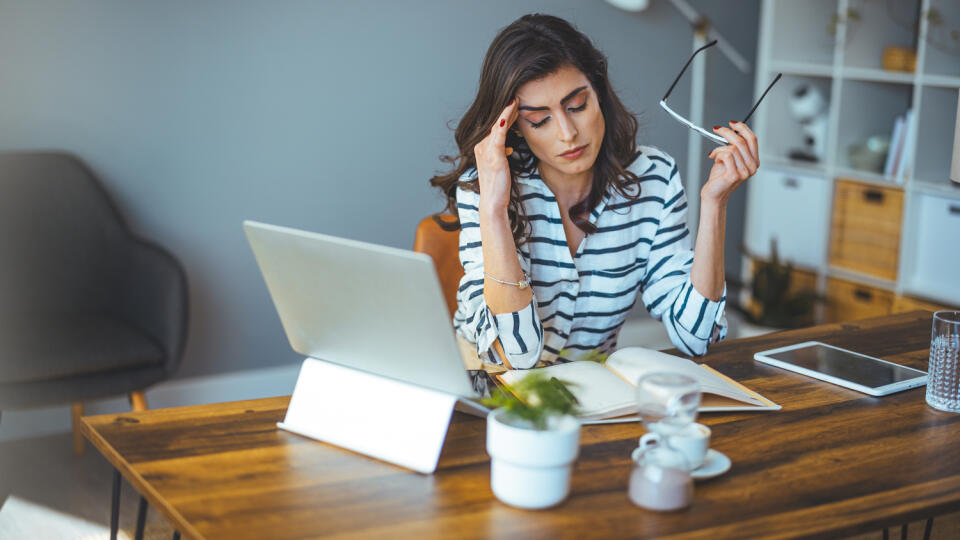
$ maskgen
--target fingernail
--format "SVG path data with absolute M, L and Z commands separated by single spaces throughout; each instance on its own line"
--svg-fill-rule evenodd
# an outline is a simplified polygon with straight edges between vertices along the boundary
M 730 123 L 733 124 L 739 124 L 739 122 L 734 120 L 731 120 Z
M 511 99 L 507 106 L 512 106 L 515 101 L 515 98 Z
M 713 128 L 714 130 L 718 130 L 722 127 L 718 125 L 719 126 L 714 126 Z
M 505 119 L 501 119 L 499 126 L 502 127 L 505 125 Z

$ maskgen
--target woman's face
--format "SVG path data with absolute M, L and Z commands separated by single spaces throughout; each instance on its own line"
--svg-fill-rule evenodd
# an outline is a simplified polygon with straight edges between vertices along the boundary
M 525 83 L 518 90 L 516 95 L 519 101 L 519 115 L 515 124 L 535 156 L 539 159 L 541 174 L 548 177 L 579 176 L 591 171 L 601 147 L 605 131 L 605 124 L 596 93 L 586 76 L 575 67 L 566 66 L 543 78 Z

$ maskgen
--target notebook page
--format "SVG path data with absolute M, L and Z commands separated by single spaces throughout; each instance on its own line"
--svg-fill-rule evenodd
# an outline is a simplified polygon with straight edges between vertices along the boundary
M 703 368 L 691 360 L 640 347 L 628 347 L 616 351 L 607 359 L 606 366 L 610 369 L 617 372 L 625 381 L 629 381 L 631 385 L 635 385 L 638 379 L 645 374 L 656 372 L 669 372 L 678 373 L 689 376 L 700 383 L 702 391 L 727 397 L 748 403 L 763 404 L 759 400 L 735 386 L 717 374 Z

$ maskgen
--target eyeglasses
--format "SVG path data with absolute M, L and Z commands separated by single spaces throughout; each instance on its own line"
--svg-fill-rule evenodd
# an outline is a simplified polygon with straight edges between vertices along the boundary
M 670 115 L 683 124 L 711 140 L 721 145 L 725 145 L 729 142 L 722 137 L 695 124 L 685 118 L 674 111 L 667 105 L 666 101 L 695 56 L 703 50 L 716 44 L 716 39 L 695 51 L 681 71 L 660 102 L 660 106 L 667 111 Z M 766 95 L 781 77 L 783 73 L 778 73 L 777 75 L 744 119 L 743 123 L 747 122 Z

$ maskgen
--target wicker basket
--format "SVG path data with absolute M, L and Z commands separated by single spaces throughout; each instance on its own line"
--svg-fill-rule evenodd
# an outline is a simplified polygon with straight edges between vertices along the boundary
M 889 46 L 884 48 L 882 60 L 883 69 L 890 71 L 900 71 L 914 73 L 916 68 L 916 54 L 914 50 L 908 48 L 895 46 Z

